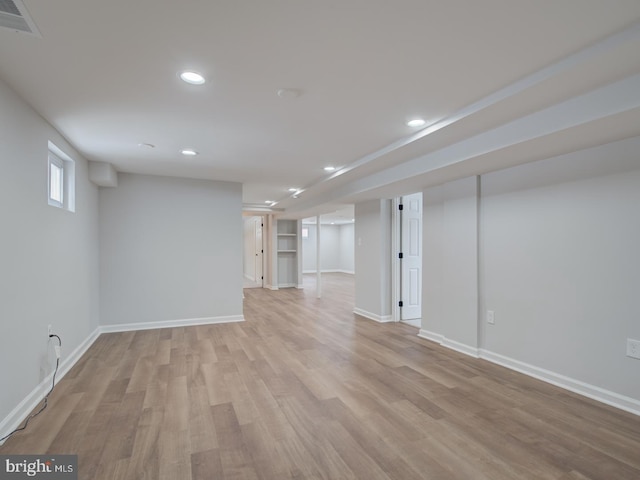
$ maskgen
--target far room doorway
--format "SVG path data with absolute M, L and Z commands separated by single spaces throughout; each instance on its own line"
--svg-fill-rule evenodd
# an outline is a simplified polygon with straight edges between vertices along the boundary
M 264 237 L 263 232 L 264 224 L 262 216 L 250 216 L 248 217 L 243 217 L 244 244 L 243 263 L 243 288 L 262 288 L 264 283 Z
M 317 216 L 303 219 L 301 231 L 302 243 L 302 271 L 305 278 L 305 289 L 312 282 L 318 296 L 322 296 L 323 284 L 323 276 L 332 275 L 337 279 L 341 275 L 351 278 L 350 282 L 354 282 L 355 267 L 354 252 L 355 248 L 354 233 L 354 205 L 339 205 L 335 211 Z

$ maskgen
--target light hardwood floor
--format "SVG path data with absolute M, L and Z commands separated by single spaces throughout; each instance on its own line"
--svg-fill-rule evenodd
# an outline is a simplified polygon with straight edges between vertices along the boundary
M 334 273 L 325 276 L 323 299 L 316 299 L 313 277 L 305 277 L 306 289 L 273 291 L 259 289 L 245 290 L 245 323 L 103 334 L 56 388 L 47 410 L 0 449 L 0 454 L 78 453 L 81 480 L 153 479 L 446 479 L 483 480 L 518 479 L 607 480 L 640 479 L 640 418 L 494 365 L 459 354 L 417 337 L 415 328 L 401 324 L 379 324 L 353 315 L 353 277 Z

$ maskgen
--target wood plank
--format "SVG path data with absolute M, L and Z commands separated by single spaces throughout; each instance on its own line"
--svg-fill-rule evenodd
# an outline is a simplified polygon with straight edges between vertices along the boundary
M 80 478 L 153 480 L 230 479 L 332 479 L 529 480 L 638 480 L 640 476 L 640 418 L 499 366 L 455 352 L 416 336 L 415 328 L 402 324 L 380 324 L 353 315 L 353 278 L 347 274 L 324 274 L 323 299 L 314 298 L 313 277 L 305 276 L 306 290 L 290 289 L 275 291 L 257 288 L 246 292 L 244 316 L 247 322 L 224 325 L 207 325 L 101 335 L 57 386 L 47 409 L 31 424 L 0 447 L 0 453 L 78 453 Z
M 147 479 L 155 479 L 159 477 L 159 449 L 158 442 L 163 423 L 164 409 L 151 407 L 143 410 L 137 425 L 136 433 L 131 456 L 127 465 L 127 469 L 126 478 Z

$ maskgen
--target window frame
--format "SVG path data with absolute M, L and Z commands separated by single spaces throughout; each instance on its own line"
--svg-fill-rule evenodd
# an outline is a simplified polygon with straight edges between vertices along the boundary
M 75 161 L 68 155 L 51 141 L 48 142 L 47 163 L 47 200 L 49 205 L 73 213 L 75 212 Z M 61 201 L 52 197 L 52 164 L 60 170 L 61 175 L 58 183 L 61 188 Z
M 52 152 L 50 150 L 48 153 L 48 201 L 49 205 L 61 208 L 65 208 L 65 162 Z M 60 177 L 57 182 L 60 195 L 60 199 L 54 198 L 52 189 L 53 179 L 53 171 L 54 167 L 58 169 L 60 173 Z

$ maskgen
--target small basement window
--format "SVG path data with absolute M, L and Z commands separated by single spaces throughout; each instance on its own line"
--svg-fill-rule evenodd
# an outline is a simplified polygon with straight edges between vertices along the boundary
M 75 211 L 75 162 L 56 146 L 49 141 L 48 164 L 48 204 L 55 207 L 64 209 L 73 212 Z
M 50 205 L 62 208 L 64 207 L 64 162 L 52 153 L 49 153 L 49 203 Z

